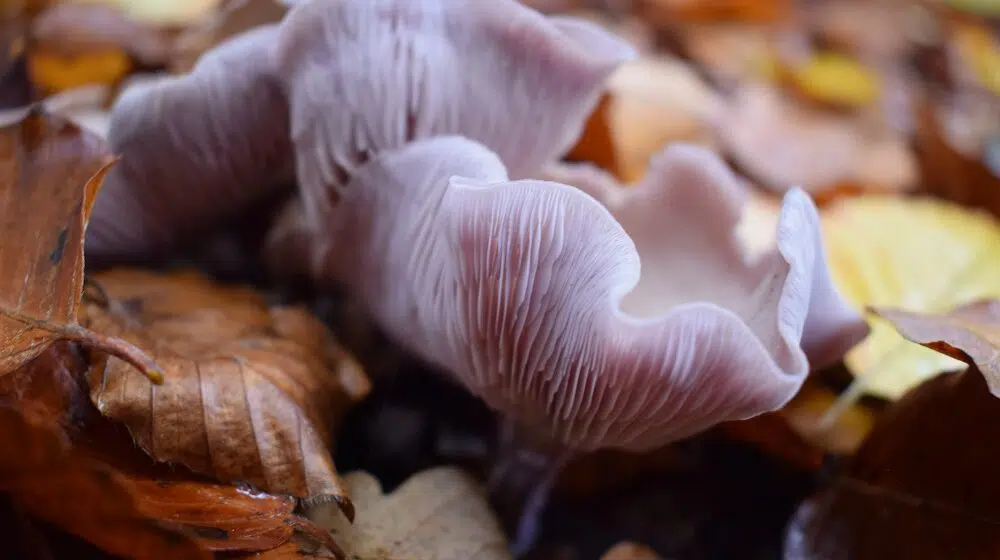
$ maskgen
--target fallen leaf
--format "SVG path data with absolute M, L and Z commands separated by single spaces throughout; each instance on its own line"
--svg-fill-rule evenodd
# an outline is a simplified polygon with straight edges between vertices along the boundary
M 612 136 L 611 126 L 609 120 L 609 112 L 612 100 L 606 93 L 601 99 L 588 119 L 581 135 L 576 144 L 566 156 L 567 161 L 579 162 L 583 161 L 591 163 L 615 175 L 620 176 L 620 168 L 618 154 Z
M 65 0 L 69 3 L 111 6 L 122 11 L 135 21 L 165 27 L 181 27 L 195 24 L 203 20 L 216 10 L 224 0 Z
M 315 506 L 308 514 L 313 521 L 332 532 L 350 558 L 360 560 L 442 560 L 461 559 L 465 560 L 510 559 L 506 539 L 487 502 L 485 491 L 461 470 L 449 467 L 439 467 L 416 474 L 389 495 L 383 494 L 378 481 L 368 473 L 354 472 L 345 476 L 345 482 L 358 507 L 358 516 L 352 526 L 335 510 L 328 506 Z
M 168 374 L 165 383 L 151 391 L 124 363 L 113 359 L 90 373 L 91 399 L 103 414 L 126 424 L 138 444 L 156 460 L 179 464 L 225 481 L 248 481 L 271 493 L 286 493 L 316 501 L 333 500 L 351 517 L 352 505 L 336 472 L 327 447 L 333 421 L 369 390 L 368 380 L 354 360 L 336 346 L 323 325 L 301 308 L 267 307 L 262 296 L 248 289 L 226 289 L 194 273 L 163 275 L 136 270 L 113 270 L 94 277 L 104 292 L 85 307 L 87 325 L 97 331 L 122 337 L 151 353 Z
M 69 2 L 60 2 L 48 8 L 32 20 L 30 30 L 32 49 L 38 48 L 55 56 L 69 57 L 76 55 L 85 57 L 90 53 L 112 52 L 122 54 L 130 67 L 129 56 L 133 56 L 145 66 L 165 65 L 173 45 L 173 40 L 170 35 L 159 28 L 136 21 L 116 6 L 100 4 L 84 4 Z
M 840 108 L 856 108 L 871 105 L 878 100 L 880 93 L 880 84 L 877 75 L 854 59 L 832 51 L 817 53 L 804 64 L 786 70 L 790 82 L 795 89 L 810 100 Z
M 1000 43 L 988 27 L 978 23 L 963 22 L 956 23 L 951 35 L 951 43 L 961 67 L 959 71 L 966 70 L 969 78 L 979 86 L 991 92 L 995 95 L 1000 96 Z
M 924 100 L 918 107 L 915 143 L 920 155 L 919 162 L 924 179 L 923 188 L 930 193 L 962 204 L 983 207 L 1000 216 L 1000 166 L 991 166 L 989 162 L 989 148 L 1000 140 L 1000 113 L 996 112 L 997 100 L 991 96 L 968 92 L 958 92 Z
M 33 398 L 43 380 L 51 377 L 65 382 L 72 373 L 86 368 L 86 364 L 71 346 L 63 342 L 55 345 L 17 372 L 3 377 L 5 389 L 0 407 L 0 470 L 5 474 L 0 479 L 0 492 L 4 492 L 28 512 L 84 539 L 113 554 L 136 559 L 191 559 L 210 558 L 192 539 L 149 518 L 139 511 L 128 480 L 104 464 L 79 455 L 72 447 L 64 426 L 57 420 L 58 415 L 69 411 L 68 390 L 45 387 L 47 403 L 36 402 Z M 14 376 L 20 378 L 16 391 L 11 391 Z
M 51 434 L 65 444 L 65 462 L 37 474 L 53 479 L 11 478 L 15 497 L 28 490 L 34 498 L 30 511 L 110 551 L 131 550 L 137 546 L 150 547 L 140 558 L 161 558 L 168 553 L 158 551 L 158 540 L 165 534 L 172 546 L 183 546 L 183 558 L 206 557 L 188 552 L 199 549 L 228 552 L 263 551 L 282 545 L 299 532 L 331 550 L 339 551 L 329 534 L 294 513 L 296 499 L 270 495 L 245 487 L 234 487 L 213 482 L 177 466 L 156 465 L 143 451 L 137 448 L 123 427 L 105 418 L 92 406 L 82 381 L 92 363 L 69 343 L 60 341 L 25 367 L 0 379 L 0 403 L 13 404 L 24 416 L 42 421 Z M 69 496 L 84 496 L 76 509 L 66 509 L 61 503 Z M 73 466 L 85 469 L 64 479 L 59 477 Z M 107 498 L 88 501 L 85 496 L 107 491 Z M 99 481 L 93 482 L 87 472 L 99 470 Z M 83 486 L 77 490 L 59 483 Z M 20 454 L 21 447 L 6 452 Z
M 697 75 L 694 70 L 678 59 L 666 56 L 644 57 L 624 64 L 610 78 L 608 84 L 609 99 L 605 114 L 610 140 L 620 171 L 620 177 L 627 182 L 636 182 L 644 177 L 650 158 L 670 142 L 692 142 L 710 146 L 715 143 L 711 126 L 724 107 L 722 98 Z
M 0 279 L 0 376 L 9 374 L 39 355 L 55 340 L 70 339 L 110 353 L 128 361 L 154 381 L 160 381 L 161 372 L 145 355 L 124 341 L 97 334 L 77 325 L 77 314 L 83 287 L 83 234 L 92 204 L 104 176 L 113 162 L 104 141 L 64 119 L 43 113 L 33 107 L 22 119 L 0 128 L 0 237 L 0 260 L 3 264 L 3 275 Z
M 716 125 L 724 149 L 749 176 L 766 187 L 781 192 L 797 185 L 814 194 L 835 189 L 855 186 L 855 190 L 878 192 L 897 192 L 914 188 L 917 177 L 917 164 L 903 137 L 886 126 L 875 126 L 849 116 L 800 105 L 768 86 L 745 86 L 736 93 L 734 102 L 719 119 Z
M 609 549 L 601 558 L 601 560 L 661 560 L 661 557 L 652 549 L 644 545 L 628 542 L 622 542 Z
M 845 456 L 854 454 L 871 431 L 877 417 L 876 412 L 857 402 L 848 402 L 840 400 L 840 395 L 829 389 L 807 382 L 798 394 L 779 413 L 797 433 L 818 448 L 834 454 Z
M 56 93 L 90 84 L 113 84 L 122 79 L 132 68 L 132 63 L 127 54 L 117 49 L 111 48 L 70 55 L 63 55 L 39 49 L 32 51 L 28 56 L 28 66 L 32 82 L 48 93 Z
M 766 453 L 777 458 L 798 469 L 815 472 L 821 468 L 823 463 L 823 454 L 820 448 L 814 446 L 804 438 L 802 434 L 793 428 L 786 417 L 779 412 L 771 412 L 747 420 L 724 423 L 718 428 L 730 438 L 753 444 Z
M 969 210 L 944 201 L 922 198 L 900 198 L 888 196 L 865 196 L 836 202 L 822 213 L 822 227 L 832 276 L 841 293 L 860 310 L 868 306 L 901 307 L 916 312 L 942 312 L 964 303 L 986 297 L 1000 297 L 1000 257 L 996 241 L 1000 236 L 1000 223 L 986 212 Z M 964 364 L 933 351 L 906 342 L 883 320 L 872 318 L 870 335 L 846 355 L 845 364 L 858 379 L 851 391 L 852 398 L 865 393 L 896 400 L 907 390 L 941 371 L 961 369 Z
M 171 71 L 177 73 L 190 72 L 200 55 L 229 38 L 255 27 L 280 21 L 289 8 L 279 0 L 230 0 L 224 4 L 218 12 L 213 14 L 205 20 L 187 29 L 176 38 L 170 64 Z
M 920 344 L 943 354 L 975 366 L 982 374 L 994 396 L 1000 397 L 1000 300 L 980 300 L 959 307 L 949 312 L 937 315 L 917 313 L 880 307 L 874 310 L 878 315 L 890 321 L 899 333 L 908 340 Z
M 788 529 L 783 557 L 792 560 L 870 560 L 888 558 L 926 559 L 959 558 L 974 560 L 996 558 L 1000 553 L 1000 480 L 996 475 L 997 451 L 1000 447 L 1000 401 L 990 393 L 982 375 L 973 368 L 963 373 L 933 377 L 908 393 L 881 418 L 844 473 L 828 487 L 800 506 Z
M 792 13 L 792 2 L 785 0 L 639 0 L 637 9 L 644 18 L 652 24 L 667 25 L 677 21 L 715 22 L 720 21 L 761 22 L 773 22 L 785 19 Z

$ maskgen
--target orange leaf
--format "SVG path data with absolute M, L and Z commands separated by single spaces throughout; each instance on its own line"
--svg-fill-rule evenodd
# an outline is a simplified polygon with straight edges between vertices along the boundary
M 150 519 L 139 510 L 127 479 L 104 463 L 78 455 L 58 419 L 72 410 L 72 380 L 66 374 L 87 367 L 70 345 L 59 343 L 18 372 L 3 378 L 5 397 L 0 405 L 0 470 L 5 474 L 0 479 L 0 491 L 8 493 L 14 501 L 28 512 L 80 537 L 111 553 L 136 559 L 189 559 L 210 558 L 193 540 Z M 12 387 L 13 378 L 19 378 L 17 384 Z
M 92 204 L 105 174 L 114 161 L 102 140 L 66 120 L 31 109 L 19 121 L 0 128 L 0 260 L 4 272 L 0 281 L 0 376 L 9 374 L 39 355 L 56 339 L 73 339 L 120 357 L 133 364 L 156 382 L 161 372 L 148 358 L 129 344 L 88 331 L 77 324 L 77 314 L 83 286 L 83 235 Z
M 110 359 L 104 369 L 95 368 L 91 376 L 91 399 L 104 415 L 125 422 L 138 444 L 158 461 L 177 463 L 225 481 L 244 480 L 273 493 L 285 493 L 314 500 L 335 500 L 350 517 L 354 510 L 337 474 L 328 451 L 331 424 L 352 403 L 366 394 L 369 383 L 358 365 L 333 343 L 331 336 L 316 319 L 300 308 L 268 307 L 261 296 L 247 289 L 229 289 L 216 286 L 196 274 L 159 275 L 135 270 L 117 270 L 96 276 L 108 300 L 87 306 L 87 324 L 97 331 L 119 335 L 151 353 L 168 373 L 164 385 L 154 388 L 139 381 L 131 370 L 118 360 Z

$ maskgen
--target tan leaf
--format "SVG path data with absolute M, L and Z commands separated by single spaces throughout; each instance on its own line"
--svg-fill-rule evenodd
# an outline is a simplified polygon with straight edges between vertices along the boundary
M 981 372 L 994 395 L 1000 398 L 1000 300 L 981 300 L 961 306 L 944 314 L 923 314 L 888 308 L 875 308 L 874 312 L 886 319 L 907 339 L 973 365 Z
M 353 527 L 329 505 L 314 507 L 308 516 L 319 525 L 331 530 L 351 560 L 507 560 L 511 558 L 504 535 L 486 500 L 485 491 L 467 475 L 456 468 L 442 467 L 417 473 L 391 494 L 384 495 L 376 478 L 364 472 L 349 473 L 344 479 L 359 510 Z
M 628 542 L 622 542 L 609 549 L 601 558 L 601 560 L 661 560 L 661 557 L 652 549 L 644 545 Z
M 359 366 L 333 342 L 331 336 L 316 319 L 300 308 L 268 307 L 261 296 L 248 289 L 219 287 L 193 272 L 162 275 L 135 270 L 114 270 L 95 277 L 105 293 L 86 306 L 86 321 L 94 330 L 119 335 L 151 353 L 168 373 L 168 381 L 153 391 L 120 362 L 112 359 L 91 374 L 91 399 L 103 414 L 126 423 L 137 443 L 158 461 L 178 463 L 225 481 L 248 481 L 271 493 L 286 493 L 316 501 L 335 500 L 349 517 L 353 509 L 328 452 L 332 423 L 354 402 L 366 394 L 370 386 Z
M 880 123 L 868 123 L 851 116 L 824 111 L 796 103 L 775 89 L 760 85 L 743 87 L 736 94 L 734 102 L 719 120 L 718 129 L 724 147 L 738 165 L 763 186 L 780 191 L 799 186 L 814 194 L 838 188 L 854 187 L 868 191 L 904 191 L 914 187 L 917 179 L 917 162 L 901 135 Z
M 76 340 L 119 356 L 140 368 L 150 378 L 158 381 L 161 374 L 156 366 L 138 350 L 123 341 L 101 336 L 77 325 L 77 314 L 83 287 L 83 234 L 92 204 L 104 176 L 113 163 L 109 152 L 102 140 L 64 119 L 44 114 L 35 108 L 16 121 L 0 128 L 0 259 L 4 273 L 0 279 L 0 376 L 14 371 L 40 354 L 56 339 Z
M 1000 477 L 995 476 L 1000 442 L 1000 401 L 990 393 L 982 375 L 973 368 L 960 374 L 935 376 L 908 393 L 883 415 L 844 473 L 829 486 L 801 506 L 789 526 L 783 558 L 790 560 L 871 560 L 903 557 L 909 560 L 936 560 L 946 558 L 985 560 L 1000 557 L 1000 500 Z

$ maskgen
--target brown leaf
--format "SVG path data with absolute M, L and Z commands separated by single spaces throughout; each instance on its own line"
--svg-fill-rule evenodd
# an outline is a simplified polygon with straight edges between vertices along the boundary
M 965 372 L 932 378 L 908 393 L 883 415 L 844 474 L 834 484 L 802 505 L 790 525 L 785 544 L 785 559 L 868 560 L 888 558 L 927 559 L 958 558 L 974 560 L 997 558 L 1000 553 L 1000 479 L 996 475 L 1000 437 L 1000 400 L 990 394 L 983 376 L 973 368 Z
M 326 328 L 301 308 L 268 307 L 261 296 L 250 290 L 222 288 L 193 273 L 162 275 L 135 270 L 116 270 L 96 276 L 96 281 L 104 288 L 107 300 L 86 306 L 86 322 L 96 331 L 119 335 L 151 353 L 168 373 L 166 382 L 153 390 L 121 362 L 113 359 L 91 373 L 91 399 L 104 415 L 126 423 L 137 443 L 156 460 L 181 464 L 224 481 L 244 480 L 273 493 L 285 493 L 314 500 L 334 500 L 351 516 L 352 506 L 336 472 L 328 450 L 331 425 L 349 404 L 366 395 L 369 383 L 358 365 L 334 344 Z
M 911 341 L 923 345 L 976 367 L 981 372 L 993 394 L 1000 398 L 1000 300 L 979 300 L 939 315 L 914 313 L 888 308 L 874 308 L 874 312 L 891 322 L 901 335 Z
M 70 372 L 79 371 L 87 366 L 68 343 L 58 343 L 20 370 L 3 378 L 4 389 L 0 415 L 0 492 L 5 492 L 26 511 L 82 538 L 113 554 L 140 559 L 189 559 L 210 558 L 193 540 L 150 519 L 139 510 L 127 479 L 110 467 L 77 453 L 58 419 L 69 412 L 72 401 Z M 15 376 L 19 382 L 12 386 Z
M 611 126 L 609 120 L 609 112 L 612 100 L 606 93 L 600 100 L 588 120 L 581 135 L 576 144 L 566 156 L 567 161 L 584 161 L 589 162 L 615 175 L 620 176 L 618 156 L 612 136 Z
M 83 234 L 91 207 L 102 180 L 114 161 L 103 141 L 64 119 L 45 114 L 32 107 L 23 118 L 0 129 L 0 236 L 0 262 L 4 271 L 0 283 L 0 375 L 8 374 L 41 354 L 55 339 L 73 339 L 114 354 L 132 363 L 157 382 L 161 372 L 143 354 L 123 341 L 100 336 L 77 325 L 77 314 L 83 286 Z
M 466 474 L 455 468 L 441 467 L 417 473 L 391 494 L 384 495 L 377 480 L 367 473 L 359 472 L 347 474 L 345 481 L 358 507 L 358 517 L 352 526 L 329 505 L 313 507 L 308 516 L 320 525 L 332 531 L 350 558 L 358 560 L 458 559 L 469 560 L 507 560 L 511 558 L 505 538 L 485 498 L 485 492 Z
M 245 487 L 235 487 L 212 482 L 177 466 L 155 465 L 149 457 L 135 446 L 125 429 L 100 415 L 91 403 L 81 382 L 89 364 L 68 342 L 59 342 L 26 367 L 0 379 L 0 394 L 31 418 L 44 419 L 48 427 L 67 444 L 67 461 L 77 466 L 91 466 L 110 477 L 115 490 L 101 506 L 109 509 L 92 513 L 84 501 L 79 511 L 61 511 L 60 502 L 73 490 L 30 479 L 34 492 L 51 491 L 53 496 L 31 511 L 40 517 L 51 521 L 112 552 L 148 541 L 150 552 L 142 558 L 169 557 L 157 550 L 157 536 L 165 533 L 172 543 L 178 539 L 199 545 L 202 550 L 236 552 L 268 550 L 287 542 L 297 530 L 309 535 L 312 541 L 339 552 L 330 536 L 293 512 L 297 502 L 292 498 L 273 496 Z M 102 525 L 111 514 L 131 521 L 109 527 Z M 87 486 L 87 479 L 77 476 L 73 482 Z M 183 551 L 183 558 L 197 558 L 205 556 L 189 556 Z M 51 476 L 58 477 L 62 471 L 51 471 Z

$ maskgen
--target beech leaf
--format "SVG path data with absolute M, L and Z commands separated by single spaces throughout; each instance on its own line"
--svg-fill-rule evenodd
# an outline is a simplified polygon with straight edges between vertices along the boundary
M 995 475 L 1000 445 L 1000 400 L 990 393 L 983 376 L 975 367 L 959 374 L 936 376 L 910 391 L 882 416 L 843 474 L 801 506 L 790 523 L 783 557 L 789 560 L 871 560 L 887 558 L 918 560 L 948 558 L 988 559 L 1000 555 L 1000 479 Z
M 77 314 L 83 288 L 83 237 L 90 210 L 102 180 L 114 161 L 103 141 L 67 120 L 30 108 L 21 119 L 0 128 L 0 267 L 4 271 L 0 283 L 0 375 L 9 374 L 39 355 L 55 340 L 75 340 L 117 356 L 138 368 L 154 382 L 160 382 L 162 374 L 149 358 L 127 343 L 88 331 L 77 324 Z
M 487 502 L 485 491 L 461 470 L 449 467 L 440 467 L 418 473 L 393 492 L 386 495 L 375 478 L 364 472 L 354 472 L 345 476 L 345 481 L 358 507 L 358 517 L 352 525 L 328 506 L 316 506 L 308 515 L 314 522 L 332 531 L 351 560 L 452 560 L 507 560 L 511 558 L 504 535 Z
M 97 331 L 119 335 L 150 352 L 169 373 L 167 382 L 152 390 L 115 358 L 90 373 L 91 400 L 104 415 L 127 424 L 136 442 L 157 461 L 176 463 L 225 481 L 247 481 L 271 493 L 289 494 L 315 501 L 334 500 L 350 518 L 354 510 L 327 451 L 332 424 L 348 405 L 365 395 L 370 386 L 359 366 L 332 342 L 332 337 L 316 319 L 300 308 L 268 307 L 261 296 L 249 289 L 222 288 L 191 272 L 163 275 L 135 270 L 114 270 L 95 277 L 103 289 L 86 308 L 86 321 Z
M 983 374 L 994 396 L 1000 397 L 1000 300 L 980 300 L 962 306 L 943 314 L 923 314 L 888 308 L 875 308 L 874 312 L 891 322 L 900 334 L 907 339 L 974 366 Z

